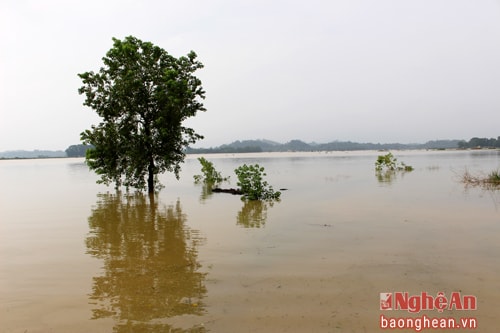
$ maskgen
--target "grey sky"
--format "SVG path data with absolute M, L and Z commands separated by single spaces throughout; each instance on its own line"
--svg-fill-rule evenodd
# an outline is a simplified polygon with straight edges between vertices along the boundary
M 264 138 L 284 142 L 294 139 L 321 142 L 348 140 L 363 142 L 423 142 L 434 139 L 468 139 L 474 136 L 497 137 L 500 133 L 500 0 L 341 0 L 277 1 L 193 0 L 173 1 L 91 0 L 79 1 L 57 0 L 4 0 L 0 4 L 0 151 L 18 149 L 62 149 L 79 142 L 79 133 L 99 121 L 94 111 L 82 105 L 84 98 L 76 92 L 82 84 L 76 73 L 100 69 L 102 56 L 112 47 L 112 37 L 122 38 L 129 35 L 154 43 L 177 57 L 194 50 L 205 67 L 198 74 L 207 93 L 205 104 L 208 111 L 187 122 L 206 138 L 196 146 L 210 147 L 240 139 Z

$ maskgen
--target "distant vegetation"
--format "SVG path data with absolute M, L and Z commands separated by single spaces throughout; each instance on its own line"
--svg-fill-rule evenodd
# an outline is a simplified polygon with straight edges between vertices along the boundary
M 85 157 L 86 150 L 93 147 L 89 145 L 78 144 L 80 145 L 72 145 L 68 147 L 65 151 L 59 150 L 54 151 L 50 150 L 32 150 L 34 151 L 19 150 L 0 152 L 0 159 L 26 159 L 49 158 L 54 158 L 77 157 Z
M 36 150 L 33 151 L 19 150 L 12 151 L 0 152 L 0 159 L 23 159 L 46 158 L 61 158 L 66 157 L 66 153 L 63 151 Z
M 86 155 L 86 151 L 94 146 L 90 145 L 78 144 L 80 145 L 72 145 L 70 146 L 65 150 L 67 157 L 85 157 Z
M 486 138 L 482 138 L 474 137 L 467 142 L 465 141 L 461 141 L 458 143 L 458 147 L 461 148 L 500 148 L 500 137 L 497 137 L 497 139 L 491 138 L 490 139 Z
M 340 151 L 363 150 L 401 150 L 424 149 L 459 149 L 492 148 L 500 148 L 500 136 L 496 139 L 492 138 L 482 138 L 474 137 L 468 141 L 462 140 L 433 140 L 422 144 L 378 143 L 360 143 L 349 141 L 335 141 L 327 143 L 309 143 L 299 140 L 292 140 L 284 144 L 268 140 L 248 140 L 236 141 L 216 147 L 208 148 L 195 148 L 187 147 L 185 151 L 188 154 L 232 153 L 282 152 L 293 151 Z M 44 150 L 26 151 L 20 150 L 14 151 L 0 152 L 0 158 L 42 158 L 65 157 L 85 157 L 85 151 L 92 146 L 79 144 L 70 146 L 65 151 L 52 151 Z
M 363 150 L 416 149 L 455 149 L 459 148 L 459 142 L 465 142 L 458 140 L 443 140 L 429 141 L 424 144 L 409 144 L 391 143 L 387 144 L 373 143 L 359 143 L 348 141 L 335 141 L 328 143 L 307 143 L 300 140 L 292 140 L 284 144 L 279 143 L 267 140 L 243 140 L 213 148 L 187 148 L 186 152 L 199 154 L 220 153 L 241 153 L 264 152 L 308 151 L 340 151 Z

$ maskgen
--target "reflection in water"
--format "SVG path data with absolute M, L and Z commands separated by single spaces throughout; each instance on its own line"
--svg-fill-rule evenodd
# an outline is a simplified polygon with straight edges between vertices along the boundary
M 396 172 L 391 170 L 386 170 L 388 171 L 376 171 L 376 175 L 377 179 L 380 183 L 385 183 L 390 184 L 393 182 L 396 175 Z
M 390 185 L 397 179 L 398 175 L 402 178 L 408 172 L 406 171 L 405 171 L 385 170 L 387 171 L 375 171 L 377 179 L 380 183 L 384 183 Z
M 487 185 L 483 186 L 480 186 L 479 192 L 481 197 L 485 197 L 485 196 L 490 198 L 496 211 L 500 210 L 500 189 L 498 186 L 492 185 Z M 468 184 L 464 184 L 464 194 L 469 194 L 469 192 L 475 193 L 479 193 L 475 190 L 477 190 L 477 186 L 472 185 Z
M 208 198 L 212 196 L 213 193 L 212 190 L 213 185 L 212 184 L 202 183 L 201 186 L 202 190 L 200 196 L 200 200 L 199 198 L 200 203 L 204 203 Z
M 90 300 L 96 307 L 93 311 L 92 319 L 111 318 L 115 320 L 114 332 L 181 332 L 165 322 L 169 318 L 181 315 L 203 315 L 205 306 L 202 300 L 206 293 L 206 288 L 204 284 L 205 274 L 198 271 L 201 266 L 197 261 L 197 246 L 204 240 L 194 231 L 185 226 L 186 217 L 181 208 L 180 202 L 170 206 L 161 206 L 151 197 L 140 194 L 122 196 L 119 192 L 117 195 L 105 194 L 99 195 L 99 199 L 88 220 L 90 229 L 90 233 L 86 240 L 88 253 L 104 261 L 104 272 L 102 276 L 94 277 Z M 193 327 L 189 332 L 205 332 L 204 327 Z
M 264 227 L 267 218 L 267 214 L 268 204 L 271 208 L 274 204 L 272 201 L 250 200 L 245 200 L 241 210 L 238 212 L 237 219 L 237 225 L 247 228 L 259 228 Z

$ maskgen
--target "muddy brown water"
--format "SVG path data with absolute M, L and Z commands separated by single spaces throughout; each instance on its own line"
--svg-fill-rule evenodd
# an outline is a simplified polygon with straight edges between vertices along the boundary
M 286 188 L 279 203 L 244 202 L 237 196 L 221 193 L 206 193 L 201 186 L 194 184 L 192 176 L 201 172 L 196 156 L 188 156 L 179 182 L 169 174 L 161 177 L 166 187 L 151 201 L 145 195 L 117 193 L 111 188 L 95 184 L 96 176 L 87 170 L 82 159 L 0 160 L 0 332 L 378 332 L 380 315 L 396 317 L 475 318 L 480 332 L 497 332 L 500 297 L 500 192 L 466 187 L 457 180 L 464 170 L 487 173 L 500 167 L 498 151 L 393 151 L 396 158 L 415 167 L 413 172 L 378 178 L 373 170 L 378 152 L 292 153 L 225 155 L 206 155 L 224 175 L 231 175 L 232 182 L 226 187 L 237 186 L 233 169 L 244 163 L 258 163 L 266 168 L 268 182 L 276 188 Z M 458 292 L 477 297 L 477 310 L 446 309 L 442 314 L 434 309 L 412 314 L 402 310 L 380 311 L 380 293 L 400 291 L 414 295 Z

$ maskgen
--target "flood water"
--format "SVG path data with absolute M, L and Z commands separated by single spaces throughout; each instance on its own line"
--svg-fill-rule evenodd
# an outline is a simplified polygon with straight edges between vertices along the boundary
M 279 203 L 243 202 L 239 197 L 223 193 L 206 193 L 202 186 L 193 184 L 193 175 L 201 172 L 196 156 L 188 156 L 179 181 L 169 174 L 161 176 L 165 188 L 151 201 L 147 195 L 121 192 L 95 183 L 97 177 L 87 169 L 82 159 L 0 160 L 0 332 L 378 332 L 380 314 L 393 317 L 412 317 L 424 314 L 430 317 L 476 318 L 479 332 L 497 332 L 500 295 L 500 192 L 478 188 L 467 188 L 458 180 L 464 171 L 488 173 L 500 167 L 499 151 L 393 151 L 398 160 L 413 166 L 415 171 L 378 178 L 373 168 L 378 152 L 290 153 L 226 155 L 204 155 L 232 182 L 222 187 L 236 187 L 235 168 L 244 163 L 258 163 L 266 168 L 268 181 L 275 189 L 286 188 Z M 381 292 L 407 292 L 412 295 L 458 292 L 477 297 L 477 310 L 446 309 L 442 314 L 433 309 L 412 314 L 402 310 L 382 311 L 379 306 Z

